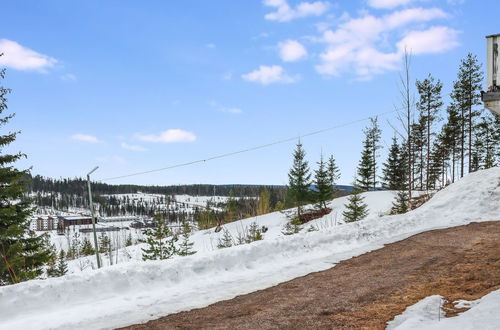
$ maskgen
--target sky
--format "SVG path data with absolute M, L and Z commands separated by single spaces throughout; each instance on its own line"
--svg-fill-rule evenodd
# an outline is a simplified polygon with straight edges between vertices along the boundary
M 2 85 L 12 89 L 9 99 L 9 111 L 17 114 L 1 132 L 20 130 L 17 140 L 3 152 L 21 151 L 29 156 L 15 165 L 21 168 L 31 167 L 32 173 L 52 177 L 82 177 L 95 166 L 99 166 L 92 179 L 98 180 L 190 162 L 298 136 L 330 127 L 341 127 L 301 139 L 313 170 L 322 152 L 326 158 L 333 153 L 341 169 L 340 183 L 351 184 L 359 160 L 366 118 L 391 111 L 400 106 L 399 82 L 405 48 L 411 52 L 411 80 L 423 79 L 430 73 L 442 80 L 444 99 L 448 98 L 461 59 L 471 52 L 483 63 L 485 58 L 485 35 L 500 33 L 497 14 L 500 10 L 500 2 L 491 0 L 356 0 L 340 1 L 248 0 L 96 1 L 19 0 L 3 3 L 0 24 L 0 66 L 8 69 Z M 104 182 L 164 185 L 200 183 L 227 184 L 286 184 L 296 138 L 288 142 L 249 152 L 183 167 Z M 379 154 L 381 164 L 398 124 L 394 113 L 379 116 L 385 149 Z

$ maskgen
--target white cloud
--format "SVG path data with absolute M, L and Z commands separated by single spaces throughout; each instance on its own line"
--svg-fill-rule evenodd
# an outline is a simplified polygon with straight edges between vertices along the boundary
M 220 104 L 214 101 L 209 101 L 208 104 L 211 107 L 217 110 L 218 111 L 231 114 L 239 114 L 243 113 L 243 110 L 239 108 L 235 107 L 228 107 Z
M 94 143 L 99 143 L 103 142 L 101 141 L 94 136 L 83 134 L 75 134 L 71 136 L 71 139 L 83 142 Z
M 247 74 L 242 75 L 242 78 L 247 81 L 260 83 L 266 85 L 273 83 L 292 83 L 298 81 L 299 77 L 292 77 L 286 74 L 281 66 L 276 65 L 270 66 L 265 66 L 261 65 L 258 69 L 251 72 Z
M 61 80 L 66 81 L 76 81 L 77 79 L 75 75 L 70 73 L 66 73 L 68 74 L 61 75 L 60 78 Z
M 411 8 L 390 13 L 383 16 L 376 16 L 368 14 L 355 18 L 347 17 L 334 29 L 323 30 L 321 41 L 326 44 L 326 48 L 320 55 L 321 63 L 316 66 L 316 70 L 321 74 L 339 76 L 343 71 L 354 72 L 360 79 L 369 79 L 376 74 L 398 69 L 404 52 L 400 44 L 405 43 L 414 47 L 413 54 L 436 53 L 437 49 L 448 50 L 457 45 L 456 37 L 459 31 L 442 27 L 431 31 L 440 33 L 432 37 L 429 32 L 424 33 L 416 31 L 406 32 L 401 38 L 401 30 L 412 24 L 420 24 L 439 19 L 444 19 L 450 15 L 438 8 Z M 425 42 L 425 38 L 444 41 L 443 45 L 433 45 Z M 444 40 L 447 33 L 450 40 Z
M 279 51 L 281 59 L 286 62 L 292 62 L 297 61 L 307 56 L 307 50 L 302 44 L 297 41 L 293 40 L 287 40 L 287 41 L 279 43 L 278 48 L 279 46 Z
M 57 62 L 57 60 L 44 54 L 41 54 L 28 48 L 24 47 L 16 42 L 6 39 L 0 39 L 0 53 L 5 54 L 0 57 L 0 66 L 3 66 L 18 70 L 46 72 L 46 69 L 53 67 Z
M 330 5 L 328 2 L 321 1 L 309 2 L 305 2 L 299 3 L 294 9 L 288 4 L 287 0 L 264 0 L 263 2 L 265 6 L 272 7 L 276 8 L 276 11 L 266 14 L 265 17 L 268 20 L 272 20 L 280 22 L 290 21 L 296 18 L 304 17 L 309 16 L 319 16 L 325 13 L 329 9 Z
M 456 47 L 459 45 L 458 38 L 459 31 L 443 26 L 437 26 L 426 30 L 420 31 L 410 31 L 397 45 L 399 50 L 404 51 L 405 47 L 413 54 L 417 55 L 422 54 L 439 53 L 447 51 Z
M 216 45 L 212 43 L 208 43 L 207 45 L 206 43 L 206 47 L 210 49 L 215 49 L 216 47 Z
M 139 140 L 147 142 L 162 143 L 188 142 L 192 142 L 196 140 L 196 136 L 193 132 L 186 131 L 179 129 L 170 129 L 157 134 L 151 134 L 147 135 L 135 134 L 135 138 Z
M 128 150 L 134 151 L 138 151 L 142 152 L 147 151 L 147 149 L 141 146 L 137 145 L 131 145 L 124 142 L 122 142 L 121 145 L 122 148 Z
M 391 9 L 400 6 L 409 4 L 416 1 L 417 0 L 368 0 L 368 3 L 371 7 L 381 9 Z

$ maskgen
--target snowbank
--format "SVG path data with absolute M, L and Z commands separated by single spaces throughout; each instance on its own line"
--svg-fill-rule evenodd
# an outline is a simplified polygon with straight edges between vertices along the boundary
M 397 241 L 424 231 L 461 225 L 476 221 L 500 220 L 500 167 L 471 174 L 436 194 L 431 200 L 416 210 L 400 216 L 371 217 L 362 221 L 289 236 L 283 236 L 220 250 L 203 250 L 192 256 L 163 261 L 145 262 L 136 261 L 105 268 L 93 272 L 76 274 L 53 279 L 32 281 L 0 288 L 0 329 L 90 329 L 111 328 L 146 321 L 166 314 L 205 306 L 211 303 L 272 286 L 284 281 L 316 271 L 324 270 L 341 261 L 381 247 L 385 244 Z M 283 220 L 268 215 L 268 222 Z
M 448 318 L 444 318 L 444 313 L 441 309 L 443 298 L 440 296 L 432 296 L 425 298 L 414 305 L 409 307 L 392 321 L 388 323 L 387 329 L 396 330 L 426 329 L 430 330 L 434 329 L 449 330 L 461 329 L 466 330 L 480 329 L 485 330 L 492 329 L 498 329 L 500 325 L 500 290 L 496 290 L 478 300 L 468 302 L 462 301 L 455 306 L 460 307 L 470 306 L 471 308 L 455 317 Z

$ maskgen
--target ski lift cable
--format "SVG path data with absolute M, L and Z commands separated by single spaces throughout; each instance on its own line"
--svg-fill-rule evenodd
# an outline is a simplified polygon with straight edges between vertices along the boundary
M 228 157 L 244 153 L 266 148 L 276 145 L 285 143 L 302 138 L 319 134 L 336 129 L 348 126 L 365 121 L 371 118 L 385 115 L 402 110 L 399 108 L 396 109 L 376 114 L 371 116 L 345 123 L 322 129 L 314 131 L 304 134 L 276 141 L 269 143 L 248 148 L 232 152 L 217 155 L 210 157 L 164 167 L 145 171 L 112 177 L 95 180 L 98 182 L 109 181 L 142 175 L 158 172 L 191 165 Z

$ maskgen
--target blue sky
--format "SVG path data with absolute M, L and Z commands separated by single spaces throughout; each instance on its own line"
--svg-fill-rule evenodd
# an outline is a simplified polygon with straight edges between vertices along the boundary
M 234 151 L 353 121 L 391 110 L 398 104 L 398 83 L 404 46 L 413 51 L 411 77 L 422 79 L 430 72 L 444 82 L 444 93 L 449 94 L 461 58 L 471 51 L 484 63 L 485 35 L 498 32 L 499 1 L 445 0 L 360 0 L 338 1 L 249 0 L 181 1 L 21 1 L 3 2 L 0 24 L 0 66 L 7 67 L 7 77 L 2 84 L 14 90 L 9 99 L 9 109 L 17 114 L 7 128 L 23 130 L 8 151 L 24 151 L 29 158 L 18 163 L 20 167 L 32 166 L 32 173 L 55 177 L 81 177 L 97 164 L 96 179 L 149 170 Z M 109 182 L 147 184 L 228 183 L 286 184 L 294 141 L 265 149 L 187 167 Z M 309 160 L 314 166 L 322 150 L 325 155 L 334 154 L 342 170 L 341 183 L 351 183 L 360 152 L 363 128 L 368 122 L 362 122 L 303 139 Z M 395 124 L 394 115 L 381 116 L 384 142 L 388 144 L 394 133 L 387 121 Z

